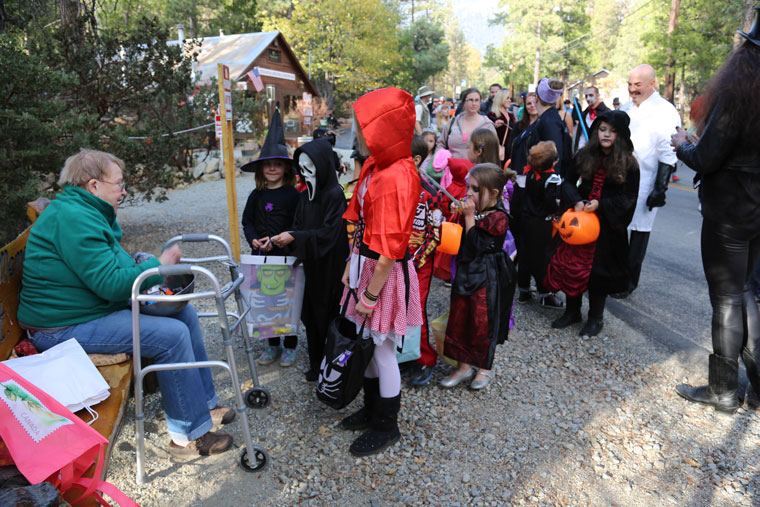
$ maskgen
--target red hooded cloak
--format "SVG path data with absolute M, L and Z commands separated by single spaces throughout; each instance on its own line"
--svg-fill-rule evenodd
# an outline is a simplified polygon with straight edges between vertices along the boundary
M 407 92 L 392 87 L 373 91 L 359 98 L 354 105 L 356 117 L 370 151 L 370 156 L 363 165 L 356 188 L 361 188 L 365 179 L 371 175 L 364 199 L 363 213 L 365 224 L 362 241 L 374 252 L 395 260 L 403 259 L 407 251 L 413 220 L 421 190 L 420 181 L 411 153 L 411 141 L 414 133 L 415 111 L 412 98 Z M 355 192 L 343 217 L 348 221 L 359 222 L 360 213 L 359 191 Z

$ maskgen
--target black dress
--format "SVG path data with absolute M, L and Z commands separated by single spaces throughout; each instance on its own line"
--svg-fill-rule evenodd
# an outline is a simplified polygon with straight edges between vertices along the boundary
M 630 270 L 628 264 L 628 254 L 629 248 L 627 227 L 632 219 L 637 201 L 639 184 L 639 170 L 637 164 L 627 168 L 625 182 L 618 183 L 607 177 L 603 183 L 596 213 L 600 223 L 600 232 L 596 243 L 588 285 L 589 291 L 608 294 L 627 290 L 630 277 Z M 593 183 L 593 178 L 582 178 L 577 188 L 575 184 L 579 179 L 574 162 L 567 165 L 567 176 L 561 187 L 563 209 L 572 208 L 577 202 L 589 199 Z
M 462 244 L 457 259 L 457 269 L 452 288 L 451 304 L 444 345 L 444 354 L 448 357 L 480 368 L 491 369 L 496 346 L 508 340 L 510 309 L 514 295 L 516 279 L 514 265 L 502 247 L 509 224 L 509 216 L 500 201 L 492 212 L 477 221 L 474 227 L 463 235 Z

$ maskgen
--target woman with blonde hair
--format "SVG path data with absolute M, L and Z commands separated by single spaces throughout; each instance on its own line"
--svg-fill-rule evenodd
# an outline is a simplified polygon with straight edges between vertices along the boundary
M 506 153 L 511 140 L 511 133 L 516 122 L 515 117 L 509 112 L 509 108 L 511 101 L 510 91 L 504 88 L 495 94 L 491 111 L 488 112 L 487 116 L 494 124 L 500 147 L 499 151 L 500 161 L 500 165 L 503 166 L 507 158 Z

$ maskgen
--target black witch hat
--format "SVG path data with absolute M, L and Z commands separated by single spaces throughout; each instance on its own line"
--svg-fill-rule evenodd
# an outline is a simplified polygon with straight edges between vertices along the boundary
M 284 129 L 279 110 L 276 109 L 272 115 L 268 132 L 258 158 L 241 166 L 241 171 L 248 172 L 255 172 L 261 162 L 265 160 L 274 159 L 280 159 L 288 162 L 288 167 L 292 167 L 293 161 L 290 156 L 285 142 Z
M 741 30 L 737 30 L 737 33 L 756 45 L 760 47 L 760 24 L 759 20 L 760 16 L 760 6 L 755 6 L 755 18 L 752 26 L 748 34 Z

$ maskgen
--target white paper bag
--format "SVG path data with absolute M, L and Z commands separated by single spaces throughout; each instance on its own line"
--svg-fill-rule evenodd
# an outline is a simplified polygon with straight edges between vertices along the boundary
M 12 359 L 2 362 L 17 373 L 73 412 L 95 405 L 109 396 L 109 386 L 76 339 L 70 339 L 39 354 Z

